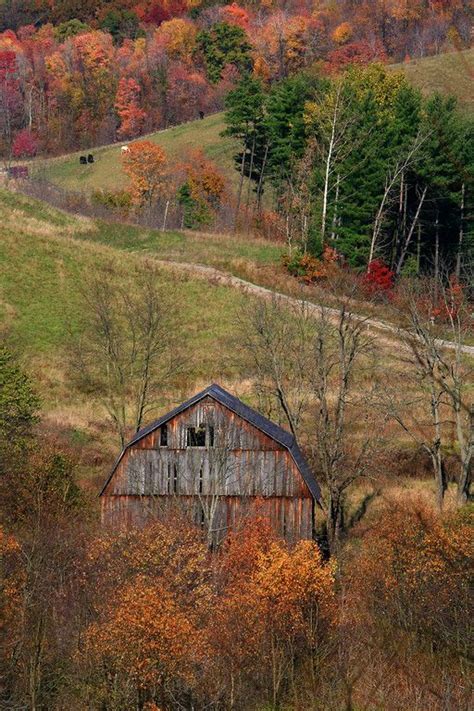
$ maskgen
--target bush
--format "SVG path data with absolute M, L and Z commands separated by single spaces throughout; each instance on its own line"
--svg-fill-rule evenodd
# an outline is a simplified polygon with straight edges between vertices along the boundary
M 339 256 L 336 251 L 330 247 L 326 247 L 321 258 L 318 258 L 308 253 L 303 253 L 300 251 L 295 251 L 292 255 L 286 254 L 282 257 L 283 263 L 291 275 L 300 278 L 307 284 L 314 283 L 328 278 L 334 275 L 339 265 Z
M 38 150 L 38 141 L 35 135 L 29 129 L 23 129 L 16 134 L 13 142 L 12 151 L 14 158 L 30 158 L 35 156 Z
M 464 709 L 469 707 L 468 698 L 467 667 L 470 654 L 469 630 L 472 618 L 472 576 L 473 542 L 472 532 L 473 512 L 466 509 L 460 514 L 440 515 L 421 501 L 401 500 L 384 507 L 376 520 L 359 529 L 360 543 L 345 571 L 344 584 L 346 595 L 348 633 L 356 644 L 358 640 L 369 641 L 367 668 L 375 661 L 380 679 L 384 665 L 390 672 L 391 681 L 380 691 L 383 708 L 437 709 Z
M 394 287 L 395 273 L 380 259 L 376 259 L 369 263 L 368 269 L 362 280 L 362 284 L 365 295 L 371 298 L 375 297 L 390 298 Z
M 120 191 L 112 191 L 98 190 L 93 192 L 92 199 L 93 204 L 102 206 L 112 210 L 117 211 L 125 215 L 130 211 L 132 204 L 132 199 L 130 193 L 124 190 Z

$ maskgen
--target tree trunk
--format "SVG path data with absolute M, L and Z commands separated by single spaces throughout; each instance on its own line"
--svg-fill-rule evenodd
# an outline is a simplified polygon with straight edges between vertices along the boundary
M 241 202 L 245 169 L 247 142 L 248 133 L 246 135 L 244 141 L 244 145 L 242 153 L 242 157 L 240 175 L 239 184 L 235 214 L 234 219 L 234 231 L 236 231 Z
M 168 200 L 167 200 L 165 208 L 163 223 L 162 229 L 163 233 L 166 229 L 166 226 L 168 213 L 170 201 Z
M 396 274 L 399 275 L 403 266 L 404 261 L 416 226 L 418 223 L 421 211 L 426 197 L 427 191 L 427 187 L 425 187 L 419 202 L 416 213 L 413 220 L 410 230 L 403 245 L 399 260 L 397 266 L 396 270 Z
M 321 246 L 324 247 L 325 240 L 326 224 L 328 205 L 329 183 L 334 150 L 336 126 L 337 120 L 338 102 L 337 98 L 334 110 L 331 132 L 331 136 L 328 148 L 328 152 L 326 160 L 325 177 L 323 195 L 322 217 L 321 220 Z
M 430 450 L 434 471 L 437 488 L 437 499 L 439 508 L 443 509 L 444 497 L 447 486 L 446 477 L 441 447 L 442 438 L 441 434 L 441 422 L 439 408 L 439 400 L 434 388 L 433 382 L 431 394 L 431 409 L 433 422 L 435 433 L 435 439 L 433 445 Z
M 255 150 L 256 138 L 256 134 L 254 130 L 250 160 L 250 164 L 249 171 L 247 192 L 246 205 L 246 218 L 248 223 L 248 214 L 250 202 L 250 197 L 252 180 L 252 176 L 254 161 Z M 248 230 L 248 224 L 247 227 Z
M 417 238 L 417 275 L 418 277 L 420 273 L 421 261 L 421 224 L 419 221 L 418 225 Z
M 439 214 L 438 210 L 436 214 L 435 227 L 435 265 L 434 263 L 435 271 L 434 277 L 435 279 L 435 287 L 436 291 L 435 296 L 436 300 L 438 297 L 438 293 L 439 273 L 440 269 L 439 268 Z
M 472 465 L 474 445 L 474 404 L 470 405 L 467 436 L 465 437 L 463 430 L 462 421 L 461 403 L 458 399 L 456 410 L 456 414 L 457 436 L 461 452 L 461 465 L 457 491 L 457 502 L 459 506 L 465 505 L 470 497 L 470 491 L 472 476 Z
M 327 534 L 329 550 L 331 555 L 335 555 L 338 551 L 340 539 L 343 527 L 343 503 L 341 495 L 338 493 L 331 493 L 328 504 L 326 516 Z
M 334 208 L 332 223 L 331 240 L 333 241 L 337 238 L 336 232 L 338 216 L 338 207 L 340 187 L 340 174 L 338 173 L 336 181 L 336 188 Z
M 260 175 L 257 191 L 257 211 L 259 215 L 261 211 L 262 192 L 263 188 L 264 175 L 268 154 L 269 148 L 269 144 L 267 143 L 265 148 L 265 152 Z
M 464 221 L 465 199 L 465 182 L 462 185 L 461 201 L 460 210 L 460 229 L 459 234 L 457 255 L 456 264 L 456 279 L 459 281 L 461 273 L 462 255 L 463 242 L 464 234 Z

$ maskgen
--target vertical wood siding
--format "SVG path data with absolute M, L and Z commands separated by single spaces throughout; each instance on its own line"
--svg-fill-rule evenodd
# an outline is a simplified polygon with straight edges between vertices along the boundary
M 126 450 L 114 474 L 102 495 L 102 519 L 105 525 L 122 526 L 139 525 L 176 505 L 186 510 L 196 523 L 201 523 L 203 506 L 212 496 L 218 499 L 214 527 L 225 530 L 241 524 L 258 507 L 259 515 L 267 516 L 278 532 L 290 540 L 313 537 L 313 498 L 288 450 L 270 437 L 208 396 L 167 422 L 167 446 L 160 446 L 161 433 L 158 428 Z M 205 447 L 187 447 L 188 427 L 198 428 L 202 425 L 213 428 L 214 438 L 213 446 L 209 446 L 209 433 Z

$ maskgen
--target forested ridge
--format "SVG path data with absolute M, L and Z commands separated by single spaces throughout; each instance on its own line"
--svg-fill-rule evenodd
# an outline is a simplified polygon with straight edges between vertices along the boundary
M 472 622 L 474 409 L 473 405 L 474 123 L 468 77 L 472 76 L 472 2 L 468 0 L 249 0 L 231 4 L 202 0 L 0 0 L 0 710 L 22 711 L 469 711 L 472 707 Z M 251 516 L 242 490 L 234 523 L 221 528 L 212 512 L 220 497 L 202 492 L 204 459 L 199 461 L 198 517 L 190 518 L 178 470 L 168 463 L 165 501 L 139 501 L 160 514 L 143 527 L 107 528 L 101 520 L 99 496 L 121 449 L 141 428 L 215 382 L 288 432 L 282 435 L 304 458 L 320 491 L 308 518 L 311 540 L 290 539 L 286 512 L 275 526 L 262 514 L 273 494 L 252 498 Z M 199 450 L 211 449 L 220 477 L 227 477 L 217 426 L 199 423 Z M 130 495 L 119 500 L 126 521 Z
M 195 2 L 134 2 L 130 0 L 94 3 L 4 0 L 0 6 L 0 42 L 3 109 L 1 132 L 2 154 L 28 155 L 35 151 L 59 152 L 137 136 L 141 133 L 196 117 L 199 111 L 207 112 L 222 107 L 225 94 L 239 76 L 251 70 L 261 81 L 272 83 L 306 68 L 318 66 L 328 74 L 352 63 L 395 62 L 470 47 L 472 8 L 468 0 L 450 2 L 421 0 L 372 0 L 332 3 L 319 2 L 218 4 Z

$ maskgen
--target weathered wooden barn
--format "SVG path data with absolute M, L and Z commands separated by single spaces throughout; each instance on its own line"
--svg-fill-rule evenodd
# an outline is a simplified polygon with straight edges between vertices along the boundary
M 102 521 L 105 525 L 122 526 L 141 524 L 175 507 L 185 512 L 206 529 L 211 540 L 220 540 L 228 529 L 245 523 L 245 519 L 255 513 L 268 518 L 279 533 L 289 540 L 309 539 L 313 536 L 316 509 L 320 498 L 319 486 L 292 435 L 267 419 L 219 386 L 213 384 L 139 432 L 124 448 L 101 492 Z

